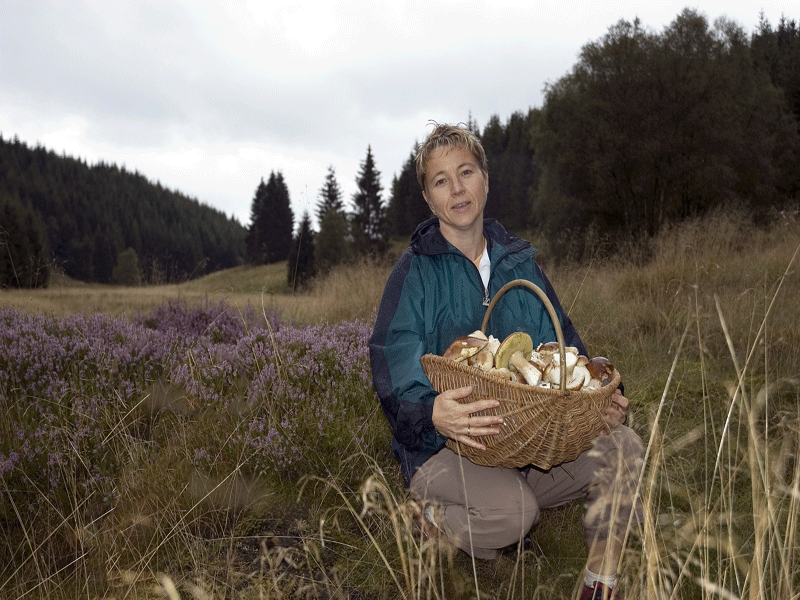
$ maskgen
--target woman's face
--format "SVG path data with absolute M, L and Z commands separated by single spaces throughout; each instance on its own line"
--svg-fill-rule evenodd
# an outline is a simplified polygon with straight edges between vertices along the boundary
M 483 229 L 483 214 L 488 192 L 488 180 L 474 155 L 468 150 L 457 147 L 452 149 L 442 148 L 438 149 L 431 154 L 426 164 L 425 189 L 423 196 L 433 212 L 439 218 L 441 231 L 447 240 L 449 233 L 465 232 L 477 227 Z

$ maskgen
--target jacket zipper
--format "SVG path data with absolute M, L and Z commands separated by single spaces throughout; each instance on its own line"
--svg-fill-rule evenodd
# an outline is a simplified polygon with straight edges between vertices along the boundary
M 484 290 L 483 306 L 488 307 L 490 304 L 490 297 L 488 288 L 488 284 L 487 286 L 483 286 Z M 511 252 L 511 250 L 507 248 L 505 252 L 498 260 L 496 264 L 500 264 L 506 256 L 508 256 Z M 482 284 L 482 280 L 480 277 L 480 271 L 478 274 Z M 491 279 L 491 273 L 490 275 L 490 281 Z

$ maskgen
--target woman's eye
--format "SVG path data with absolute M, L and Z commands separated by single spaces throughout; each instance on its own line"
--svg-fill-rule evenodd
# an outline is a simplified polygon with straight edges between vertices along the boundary
M 439 179 L 435 181 L 434 185 L 437 186 L 441 185 L 445 183 L 445 179 Z

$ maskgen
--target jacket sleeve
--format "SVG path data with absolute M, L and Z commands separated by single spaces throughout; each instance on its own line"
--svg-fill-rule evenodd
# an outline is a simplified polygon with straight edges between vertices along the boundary
M 444 446 L 446 439 L 435 430 L 432 420 L 433 403 L 437 393 L 432 387 L 421 366 L 420 359 L 426 352 L 425 343 L 424 305 L 425 297 L 421 279 L 413 263 L 413 253 L 408 249 L 393 270 L 385 288 L 375 326 L 370 341 L 370 358 L 374 385 L 383 409 L 398 442 L 411 452 L 436 452 Z

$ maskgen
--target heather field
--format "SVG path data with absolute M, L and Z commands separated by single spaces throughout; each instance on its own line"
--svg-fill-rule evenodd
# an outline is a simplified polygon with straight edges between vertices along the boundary
M 477 562 L 421 539 L 414 525 L 418 509 L 406 495 L 389 447 L 389 432 L 371 386 L 367 349 L 372 320 L 389 268 L 386 264 L 362 263 L 340 268 L 301 294 L 287 294 L 285 265 L 236 269 L 178 285 L 127 289 L 78 286 L 64 280 L 47 290 L 0 292 L 0 598 L 229 599 L 299 598 L 564 599 L 575 597 L 584 559 L 579 504 L 544 513 L 525 547 L 506 549 L 495 561 Z M 555 262 L 540 239 L 541 260 L 592 354 L 609 356 L 622 374 L 633 409 L 631 423 L 646 442 L 647 454 L 641 489 L 646 521 L 629 531 L 620 570 L 626 597 L 656 599 L 800 599 L 800 320 L 796 301 L 800 294 L 800 221 L 797 214 L 782 214 L 760 229 L 732 211 L 673 228 L 648 244 L 633 246 L 614 259 L 598 254 L 590 260 Z

